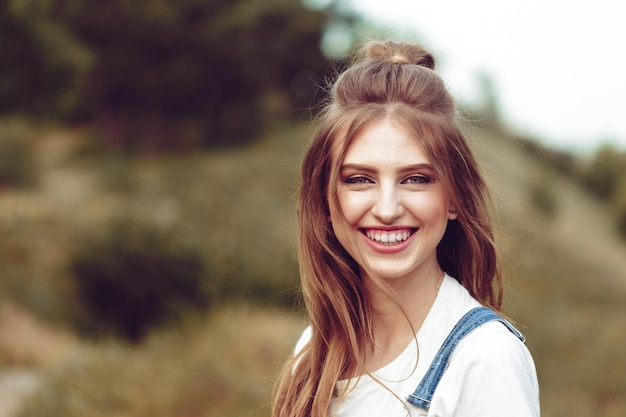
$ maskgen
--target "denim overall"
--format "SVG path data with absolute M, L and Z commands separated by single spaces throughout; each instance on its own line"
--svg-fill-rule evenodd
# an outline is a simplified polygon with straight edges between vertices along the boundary
M 517 337 L 523 342 L 525 342 L 524 336 L 508 322 L 492 310 L 486 307 L 478 307 L 471 310 L 462 317 L 452 330 L 441 346 L 432 363 L 416 390 L 406 399 L 409 403 L 423 409 L 428 410 L 434 393 L 440 380 L 448 365 L 452 354 L 455 348 L 461 340 L 465 336 L 478 327 L 490 321 L 498 321 L 502 323 Z

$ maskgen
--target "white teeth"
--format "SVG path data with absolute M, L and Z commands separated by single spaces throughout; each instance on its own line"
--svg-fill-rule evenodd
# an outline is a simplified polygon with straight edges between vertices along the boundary
M 366 234 L 369 239 L 374 241 L 383 243 L 388 244 L 393 244 L 401 242 L 407 240 L 411 235 L 411 231 L 395 232 L 390 232 L 378 231 L 374 232 L 370 231 L 367 231 Z

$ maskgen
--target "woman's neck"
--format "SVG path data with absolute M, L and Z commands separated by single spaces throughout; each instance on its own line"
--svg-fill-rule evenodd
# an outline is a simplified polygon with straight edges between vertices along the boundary
M 440 286 L 444 278 L 444 273 L 439 267 L 431 272 L 418 277 L 403 279 L 392 279 L 384 281 L 390 288 L 392 294 L 387 294 L 381 289 L 368 279 L 368 301 L 370 309 L 370 325 L 371 336 L 363 349 L 366 368 L 370 372 L 380 368 L 395 359 L 411 343 L 427 316 L 436 298 Z

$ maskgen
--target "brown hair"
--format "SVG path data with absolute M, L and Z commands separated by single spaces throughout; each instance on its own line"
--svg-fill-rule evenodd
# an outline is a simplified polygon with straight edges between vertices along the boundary
M 499 311 L 502 300 L 502 282 L 489 212 L 489 196 L 475 159 L 461 131 L 454 102 L 440 77 L 434 72 L 435 62 L 432 55 L 417 45 L 387 42 L 370 42 L 361 49 L 356 62 L 339 76 L 332 87 L 329 103 L 321 114 L 318 129 L 304 157 L 298 207 L 299 258 L 303 293 L 311 322 L 312 336 L 306 347 L 287 364 L 278 382 L 273 410 L 273 417 L 327 417 L 332 397 L 343 394 L 335 391 L 336 382 L 341 378 L 352 377 L 365 372 L 359 346 L 370 336 L 368 307 L 365 301 L 358 261 L 351 257 L 338 241 L 328 220 L 328 215 L 337 205 L 336 189 L 338 168 L 349 144 L 369 123 L 390 116 L 415 134 L 436 171 L 458 216 L 456 220 L 450 221 L 437 251 L 438 261 L 445 272 L 454 277 L 480 302 Z

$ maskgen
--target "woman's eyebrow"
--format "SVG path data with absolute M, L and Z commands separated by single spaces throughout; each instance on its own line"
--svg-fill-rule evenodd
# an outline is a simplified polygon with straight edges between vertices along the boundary
M 407 166 L 402 167 L 398 170 L 401 172 L 418 171 L 425 170 L 434 171 L 434 167 L 429 163 L 417 163 L 419 164 L 415 164 Z
M 377 171 L 377 169 L 371 166 L 364 164 L 347 163 L 349 164 L 343 164 L 340 168 L 340 172 L 346 170 L 352 170 L 364 172 L 369 173 L 373 173 Z M 398 171 L 403 173 L 406 172 L 425 170 L 434 171 L 434 167 L 429 163 L 420 163 L 399 167 Z
M 344 171 L 345 170 L 353 170 L 362 172 L 373 173 L 377 171 L 376 169 L 371 166 L 363 164 L 359 164 L 350 163 L 346 164 L 342 164 L 340 168 L 340 172 Z

